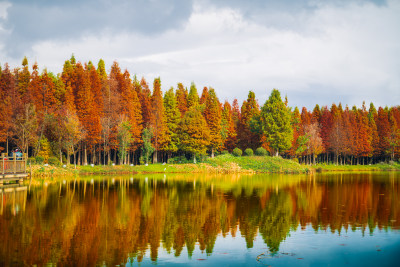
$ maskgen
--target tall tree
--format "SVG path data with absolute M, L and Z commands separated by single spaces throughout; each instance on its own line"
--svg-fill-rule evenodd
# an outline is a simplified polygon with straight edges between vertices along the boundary
M 221 110 L 219 101 L 213 88 L 210 88 L 208 97 L 205 103 L 204 117 L 207 123 L 210 133 L 211 140 L 210 143 L 211 157 L 214 157 L 214 151 L 220 149 L 222 144 L 221 129 Z
M 299 146 L 298 139 L 300 135 L 301 120 L 300 113 L 298 107 L 295 107 L 295 108 L 291 115 L 291 123 L 293 130 L 293 138 L 291 147 L 288 153 L 291 157 L 299 156 L 297 152 Z
M 222 115 L 221 126 L 222 124 L 221 134 L 222 138 L 224 142 L 224 148 L 231 152 L 233 151 L 237 144 L 237 136 L 235 124 L 233 118 L 233 114 L 231 106 L 228 101 L 225 101 L 223 108 Z
M 289 110 L 283 102 L 280 95 L 280 91 L 273 89 L 271 94 L 269 98 L 263 106 L 261 110 L 260 119 L 261 117 L 261 127 L 263 132 L 266 137 L 270 147 L 274 150 L 276 156 L 278 156 L 279 152 L 283 152 L 290 148 L 293 137 L 293 130 L 291 126 L 291 120 Z
M 199 109 L 199 108 L 192 107 L 184 116 L 179 124 L 179 128 L 178 133 L 179 136 L 181 149 L 192 154 L 194 162 L 196 162 L 196 155 L 204 155 L 208 146 L 210 142 L 210 132 L 206 122 Z
M 188 95 L 187 89 L 185 88 L 184 87 L 182 83 L 178 83 L 177 87 L 176 96 L 177 101 L 179 110 L 180 110 L 181 116 L 185 116 L 184 115 L 188 109 L 187 101 Z
M 260 113 L 259 106 L 255 98 L 254 92 L 250 91 L 249 92 L 247 100 L 243 102 L 241 109 L 240 119 L 237 132 L 238 143 L 239 147 L 243 150 L 250 148 L 254 150 L 260 147 L 261 142 L 261 138 L 260 133 L 251 131 L 251 122 L 253 118 L 257 118 L 257 121 Z
M 390 124 L 389 120 L 388 111 L 384 109 L 380 106 L 378 110 L 377 121 L 377 127 L 379 139 L 379 150 L 380 154 L 382 157 L 386 157 L 388 155 L 388 151 L 390 151 L 390 145 L 389 141 L 390 137 L 389 138 L 390 132 Z
M 131 126 L 129 121 L 128 118 L 123 115 L 122 116 L 121 120 L 120 118 L 120 122 L 118 125 L 118 134 L 119 148 L 119 152 L 120 164 L 127 164 L 127 156 L 128 150 L 132 141 Z
M 160 78 L 156 78 L 153 85 L 152 106 L 152 110 L 150 123 L 150 127 L 152 131 L 153 135 L 153 145 L 155 149 L 153 156 L 153 162 L 158 162 L 157 155 L 158 150 L 165 150 L 167 145 L 170 140 L 167 132 L 168 130 L 166 122 L 165 113 L 161 89 L 161 83 Z
M 14 89 L 15 84 L 15 80 L 9 68 L 7 63 L 4 68 L 1 72 L 0 79 L 0 100 L 1 98 L 0 105 L 0 142 L 7 142 L 6 149 L 6 153 L 8 153 L 8 142 L 11 135 L 13 109 L 12 104 L 13 106 L 12 97 L 10 94 Z
M 308 138 L 307 146 L 308 150 L 308 151 L 312 157 L 313 163 L 315 166 L 315 160 L 319 154 L 323 152 L 323 148 L 322 139 L 320 136 L 320 130 L 317 122 L 314 122 L 314 123 L 307 125 L 305 129 L 305 134 Z
M 192 81 L 190 88 L 190 89 L 187 100 L 188 109 L 189 109 L 194 106 L 197 106 L 199 103 L 199 98 L 198 94 L 197 89 L 194 83 Z
M 170 158 L 172 153 L 177 152 L 179 144 L 179 138 L 177 133 L 179 121 L 180 121 L 181 117 L 176 100 L 173 87 L 172 87 L 164 94 L 164 103 L 166 122 L 168 130 L 168 134 L 170 138 L 170 142 L 167 145 L 165 149 L 168 153 Z

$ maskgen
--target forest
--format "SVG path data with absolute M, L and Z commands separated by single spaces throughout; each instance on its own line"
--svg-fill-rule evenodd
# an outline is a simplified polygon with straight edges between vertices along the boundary
M 302 163 L 313 164 L 322 162 L 336 164 L 372 164 L 384 161 L 396 161 L 400 155 L 400 106 L 375 108 L 372 102 L 367 109 L 365 102 L 360 108 L 333 104 L 329 107 L 316 105 L 313 110 L 288 106 L 287 98 L 282 99 L 279 90 L 273 89 L 270 96 L 261 107 L 252 91 L 248 92 L 248 97 L 240 106 L 237 100 L 220 102 L 213 87 L 204 87 L 200 93 L 193 82 L 188 89 L 182 82 L 162 93 L 160 78 L 155 78 L 151 90 L 149 84 L 144 78 L 132 77 L 128 70 L 122 71 L 117 62 L 113 63 L 108 74 L 103 60 L 98 61 L 97 68 L 91 61 L 83 64 L 72 57 L 64 63 L 62 73 L 56 75 L 44 69 L 40 72 L 37 62 L 30 68 L 26 56 L 22 62 L 22 66 L 11 69 L 7 62 L 0 70 L 0 152 L 10 154 L 16 147 L 38 162 L 56 162 L 63 164 L 139 164 L 165 162 L 174 157 L 184 157 L 194 160 L 222 153 L 231 153 L 235 150 L 267 151 L 269 155 L 289 158 Z

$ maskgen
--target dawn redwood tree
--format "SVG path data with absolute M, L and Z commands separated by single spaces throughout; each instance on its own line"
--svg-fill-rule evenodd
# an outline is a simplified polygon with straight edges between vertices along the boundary
M 120 121 L 118 125 L 118 135 L 117 133 L 119 144 L 119 151 L 120 165 L 127 164 L 128 164 L 128 156 L 127 158 L 129 148 L 132 141 L 132 137 L 131 130 L 132 127 L 128 119 L 125 115 L 122 114 L 121 117 Z
M 387 151 L 390 156 L 390 158 L 393 162 L 395 155 L 399 150 L 400 146 L 400 131 L 399 126 L 395 117 L 395 114 L 396 110 L 392 108 L 391 108 L 388 113 L 390 128 L 389 134 L 387 135 L 388 149 Z
M 196 155 L 204 155 L 208 146 L 210 142 L 210 132 L 206 122 L 200 111 L 198 107 L 193 107 L 187 112 L 179 123 L 178 132 L 180 143 L 180 149 L 193 155 L 193 161 L 196 162 Z
M 182 83 L 178 83 L 176 93 L 176 98 L 182 118 L 188 109 L 188 105 L 187 102 L 188 94 L 187 90 L 183 85 Z
M 240 112 L 239 103 L 238 105 L 238 101 L 236 98 L 233 100 L 232 107 L 232 119 L 235 126 L 235 129 L 237 129 L 240 119 L 241 115 Z
M 168 154 L 168 158 L 171 157 L 172 153 L 176 153 L 178 149 L 179 145 L 178 127 L 179 122 L 181 118 L 180 111 L 179 111 L 173 87 L 171 87 L 165 94 L 163 99 L 164 103 L 166 122 L 168 130 L 168 134 L 170 139 L 170 141 L 165 148 L 165 150 Z
M 318 156 L 319 154 L 323 152 L 323 148 L 322 139 L 320 136 L 320 131 L 319 126 L 317 122 L 313 123 L 305 126 L 305 135 L 308 137 L 307 146 L 308 151 L 312 157 L 313 164 L 315 165 L 315 160 Z
M 15 83 L 15 79 L 10 71 L 7 63 L 4 68 L 1 72 L 0 79 L 0 100 L 1 98 L 0 105 L 0 142 L 6 142 L 6 153 L 8 153 L 8 149 L 9 139 L 12 135 L 11 129 L 13 125 L 12 114 L 13 116 L 12 101 L 12 97 L 10 94 L 14 89 Z
M 291 120 L 290 111 L 286 105 L 283 102 L 281 98 L 280 93 L 277 89 L 273 89 L 269 98 L 265 103 L 261 109 L 260 120 L 261 118 L 261 128 L 265 136 L 270 148 L 273 149 L 274 154 L 278 156 L 280 152 L 283 153 L 291 147 L 291 143 L 293 138 L 293 130 L 291 126 Z
M 320 121 L 321 116 L 321 112 L 320 108 L 318 104 L 316 104 L 315 108 L 313 110 L 311 117 L 311 123 L 319 123 Z
M 151 113 L 151 91 L 149 88 L 147 81 L 143 78 L 141 79 L 140 84 L 138 81 L 135 75 L 133 83 L 135 90 L 139 98 L 141 106 L 143 124 L 143 128 L 145 128 L 149 127 L 150 123 Z
M 300 113 L 298 107 L 295 107 L 295 108 L 291 115 L 291 125 L 293 129 L 293 138 L 291 147 L 288 153 L 290 156 L 291 157 L 295 157 L 302 156 L 298 154 L 298 146 L 299 148 L 298 138 L 300 137 L 301 129 L 301 120 Z
M 390 137 L 389 137 L 391 129 L 390 128 L 390 124 L 389 119 L 388 110 L 384 109 L 380 106 L 378 110 L 377 121 L 377 127 L 379 139 L 379 149 L 380 155 L 383 159 L 384 158 L 389 154 L 390 155 L 388 152 L 390 151 L 390 145 L 389 141 Z
M 233 118 L 233 114 L 231 106 L 228 101 L 225 101 L 223 108 L 221 125 L 222 125 L 221 135 L 223 139 L 224 143 L 224 148 L 228 150 L 230 152 L 232 152 L 235 147 L 236 149 L 237 143 L 237 136 L 235 124 Z
M 353 152 L 355 149 L 357 144 L 355 143 L 356 137 L 356 133 L 354 128 L 352 127 L 355 125 L 355 121 L 354 114 L 353 112 L 349 110 L 348 106 L 346 104 L 346 107 L 342 115 L 342 121 L 344 137 L 341 141 L 343 149 L 342 151 L 344 158 L 345 156 L 345 161 L 349 156 L 350 158 L 350 164 L 352 164 L 353 160 L 352 161 Z
M 261 144 L 261 138 L 260 133 L 256 131 L 252 131 L 251 123 L 253 119 L 257 120 L 260 113 L 259 106 L 255 98 L 255 92 L 249 91 L 248 97 L 246 101 L 244 101 L 241 108 L 240 119 L 237 129 L 238 146 L 243 150 L 250 148 L 256 150 Z
M 374 106 L 373 103 L 370 103 L 370 107 L 368 113 L 368 123 L 371 133 L 371 150 L 372 150 L 369 156 L 369 158 L 370 156 L 373 163 L 373 161 L 375 160 L 373 159 L 378 157 L 380 153 L 379 144 L 379 137 L 376 123 L 377 115 L 377 111 Z
M 204 117 L 207 123 L 208 127 L 210 131 L 210 139 L 211 137 L 210 143 L 211 157 L 214 157 L 214 151 L 219 150 L 222 144 L 221 129 L 221 110 L 219 101 L 213 88 L 210 88 L 208 98 L 206 99 L 204 113 Z
M 333 124 L 332 115 L 329 109 L 326 106 L 321 109 L 320 126 L 320 134 L 322 141 L 323 145 L 323 149 L 326 154 L 326 162 L 329 162 L 329 154 L 331 146 L 330 141 L 330 137 L 332 130 Z
M 356 143 L 357 147 L 355 151 L 355 154 L 363 159 L 362 163 L 365 164 L 365 163 L 364 159 L 370 155 L 371 155 L 372 151 L 372 134 L 371 130 L 369 126 L 368 116 L 368 112 L 366 111 L 365 102 L 363 102 L 362 108 L 357 110 L 354 110 L 356 119 L 357 133 L 357 137 L 358 139 Z M 357 158 L 357 164 L 359 160 Z
M 334 153 L 336 165 L 340 164 L 339 163 L 339 156 L 341 156 L 343 152 L 343 145 L 342 141 L 345 137 L 344 130 L 342 122 L 342 113 L 340 109 L 334 104 L 333 104 L 331 108 L 332 122 L 332 129 L 330 133 L 329 138 L 330 150 Z
M 192 81 L 190 88 L 190 89 L 187 100 L 187 106 L 189 110 L 190 108 L 198 105 L 199 103 L 199 98 L 198 94 L 197 89 L 194 83 Z
M 153 164 L 158 162 L 157 154 L 159 150 L 165 151 L 166 146 L 170 141 L 170 136 L 168 136 L 168 130 L 166 122 L 165 113 L 161 89 L 161 83 L 160 78 L 155 78 L 153 86 L 153 94 L 151 100 L 152 106 L 152 110 L 150 122 L 150 127 L 152 131 L 153 135 L 153 145 L 155 150 L 153 156 Z
M 130 126 L 129 128 L 131 139 L 129 151 L 135 151 L 141 146 L 142 142 L 141 136 L 142 132 L 142 111 L 139 99 L 131 81 L 129 72 L 126 70 L 123 74 L 120 84 L 121 88 L 121 106 L 120 113 L 126 115 L 128 122 Z M 129 153 L 127 158 L 129 161 Z
M 200 105 L 205 105 L 205 103 L 208 97 L 209 93 L 209 91 L 207 87 L 204 87 L 202 91 L 202 93 L 199 101 Z

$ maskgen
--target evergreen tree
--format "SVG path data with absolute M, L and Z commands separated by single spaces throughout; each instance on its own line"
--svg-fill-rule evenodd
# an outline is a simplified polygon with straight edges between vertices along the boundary
M 269 145 L 274 151 L 276 156 L 279 155 L 279 152 L 283 152 L 290 148 L 293 137 L 293 130 L 291 126 L 291 121 L 290 114 L 288 109 L 283 102 L 281 98 L 279 90 L 274 89 L 271 94 L 269 98 L 264 105 L 261 110 L 260 119 L 261 117 L 261 127 L 264 134 Z

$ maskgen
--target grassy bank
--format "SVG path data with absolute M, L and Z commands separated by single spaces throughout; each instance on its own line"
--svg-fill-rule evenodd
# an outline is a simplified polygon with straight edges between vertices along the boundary
M 37 165 L 32 165 L 32 174 L 34 177 L 47 176 L 60 176 L 94 174 L 117 174 L 150 173 L 244 173 L 297 173 L 320 172 L 345 171 L 379 171 L 400 170 L 400 163 L 368 165 L 337 165 L 320 164 L 313 166 L 299 164 L 294 161 L 278 157 L 260 156 L 250 156 L 236 157 L 229 154 L 221 155 L 214 158 L 209 158 L 204 162 L 195 164 L 191 163 L 181 164 L 155 164 L 132 166 L 125 165 L 105 166 L 78 166 L 70 165 L 66 167 L 62 167 Z
M 370 165 L 345 165 L 323 164 L 318 164 L 312 167 L 314 168 L 316 172 L 323 172 L 344 171 L 400 171 L 400 163 L 398 162 L 394 162 L 390 164 L 388 163 L 381 163 Z

